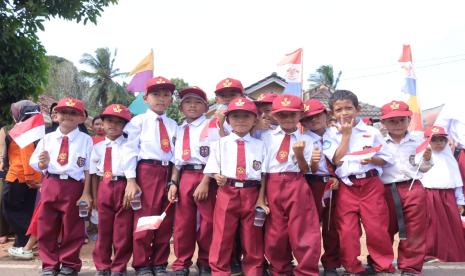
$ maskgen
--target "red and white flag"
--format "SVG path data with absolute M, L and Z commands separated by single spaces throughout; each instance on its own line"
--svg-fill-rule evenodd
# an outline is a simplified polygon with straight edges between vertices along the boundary
M 9 131 L 9 134 L 15 142 L 21 149 L 32 143 L 44 137 L 45 135 L 45 124 L 43 116 L 41 113 L 38 114 L 31 117 L 25 121 L 16 123 L 14 127 Z
M 331 179 L 327 181 L 325 186 L 324 189 L 322 199 L 322 206 L 325 207 L 326 207 L 325 202 L 326 199 L 330 199 L 332 196 L 332 192 L 331 185 L 335 182 Z
M 135 231 L 136 232 L 138 232 L 148 230 L 155 230 L 159 228 L 162 222 L 166 216 L 166 212 L 163 212 L 161 215 L 157 216 L 151 216 L 139 217 Z
M 382 146 L 383 145 L 380 145 L 376 147 L 367 148 L 363 150 L 359 151 L 352 152 L 345 155 L 341 160 L 342 161 L 358 161 L 372 157 L 381 150 Z

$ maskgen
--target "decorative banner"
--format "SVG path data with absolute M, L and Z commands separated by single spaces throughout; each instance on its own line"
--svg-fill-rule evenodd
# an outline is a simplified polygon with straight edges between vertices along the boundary
M 284 89 L 283 94 L 287 94 L 296 96 L 301 97 L 302 89 L 302 57 L 303 51 L 301 47 L 295 51 L 286 55 L 281 61 L 278 65 L 285 66 L 285 80 L 287 83 L 285 90 Z
M 130 92 L 145 92 L 145 85 L 148 80 L 153 77 L 154 64 L 153 59 L 154 61 L 153 51 L 151 51 L 150 54 L 145 57 L 128 75 L 135 75 L 129 84 L 128 83 L 127 90 Z

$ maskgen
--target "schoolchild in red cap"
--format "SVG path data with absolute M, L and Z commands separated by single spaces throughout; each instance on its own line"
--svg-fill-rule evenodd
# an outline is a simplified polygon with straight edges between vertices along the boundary
M 163 77 L 155 77 L 147 81 L 144 99 L 149 107 L 145 113 L 133 117 L 124 130 L 128 135 L 128 139 L 124 146 L 123 153 L 127 162 L 124 171 L 129 185 L 139 185 L 141 192 L 141 202 L 142 208 L 134 212 L 134 230 L 140 217 L 160 215 L 168 204 L 166 189 L 170 174 L 170 170 L 174 160 L 174 139 L 178 123 L 166 116 L 165 112 L 172 102 L 172 95 L 176 86 L 169 80 Z M 172 235 L 172 225 L 174 214 L 173 208 L 171 208 L 158 230 L 149 230 L 133 233 L 133 266 L 136 271 L 136 275 L 167 275 L 166 268 L 170 251 L 170 239 Z M 128 194 L 127 200 L 132 201 L 134 193 Z
M 42 262 L 42 275 L 55 275 L 59 271 L 61 275 L 77 275 L 82 265 L 79 254 L 85 238 L 85 230 L 84 220 L 79 217 L 78 203 L 82 201 L 86 202 L 88 208 L 92 207 L 91 186 L 89 172 L 89 161 L 93 144 L 91 137 L 78 129 L 78 125 L 84 122 L 85 118 L 83 101 L 71 98 L 64 98 L 59 101 L 56 108 L 59 126 L 55 131 L 47 134 L 38 144 L 29 162 L 34 169 L 41 172 L 45 172 L 41 194 L 42 210 L 39 215 L 38 222 L 38 233 L 39 255 Z M 61 236 L 60 244 L 57 242 Z
M 389 232 L 392 245 L 396 233 L 400 234 L 400 242 L 398 248 L 397 267 L 406 275 L 421 273 L 425 256 L 426 236 L 426 194 L 420 179 L 432 167 L 431 148 L 427 148 L 418 157 L 415 149 L 424 142 L 424 138 L 408 131 L 412 113 L 406 103 L 401 101 L 391 101 L 381 107 L 381 122 L 388 132 L 385 138 L 386 143 L 385 148 L 394 158 L 394 163 L 383 166 L 383 173 L 380 177 L 384 184 L 384 192 L 389 213 Z M 412 180 L 413 185 L 410 191 Z
M 303 102 L 299 97 L 288 95 L 282 95 L 275 98 L 272 104 L 272 114 L 279 125 L 275 130 L 270 130 L 263 135 L 262 139 L 266 146 L 266 153 L 264 171 L 266 175 L 266 196 L 270 211 L 266 224 L 265 233 L 265 255 L 269 262 L 272 275 L 318 275 L 318 263 L 320 255 L 320 229 L 318 221 L 318 215 L 310 188 L 303 175 L 309 171 L 309 162 L 311 158 L 313 146 L 312 140 L 307 135 L 302 135 L 297 126 L 303 112 Z M 294 256 L 298 263 L 294 270 L 291 263 Z
M 340 259 L 347 273 L 364 273 L 365 269 L 357 258 L 360 253 L 360 220 L 363 224 L 367 238 L 367 247 L 373 262 L 373 267 L 376 273 L 389 273 L 395 270 L 392 265 L 393 257 L 393 251 L 389 236 L 387 223 L 389 219 L 386 202 L 384 196 L 384 186 L 379 176 L 382 172 L 382 166 L 393 163 L 393 157 L 385 148 L 385 142 L 380 132 L 357 118 L 360 108 L 357 97 L 353 92 L 346 90 L 336 90 L 329 99 L 329 105 L 333 116 L 338 120 L 337 127 L 330 128 L 323 142 L 323 152 L 338 168 L 334 171 L 341 181 L 339 187 L 335 211 L 336 222 L 340 241 Z M 363 158 L 364 154 L 356 155 L 347 155 L 351 153 L 356 153 L 374 147 L 371 158 Z
M 264 93 L 259 95 L 259 97 L 253 102 L 257 105 L 258 119 L 258 123 L 254 128 L 252 132 L 253 137 L 260 139 L 261 135 L 268 130 L 272 129 L 276 129 L 277 125 L 276 121 L 271 114 L 272 110 L 272 101 L 279 95 L 272 93 Z
M 321 258 L 321 261 L 325 271 L 325 276 L 337 275 L 336 269 L 341 266 L 339 255 L 339 239 L 335 223 L 334 211 L 337 194 L 338 184 L 338 180 L 334 172 L 334 168 L 331 162 L 324 156 L 322 151 L 324 136 L 326 134 L 328 121 L 328 112 L 323 104 L 319 100 L 311 99 L 304 102 L 304 112 L 300 121 L 306 130 L 303 135 L 308 135 L 313 141 L 313 149 L 311 161 L 311 172 L 307 173 L 305 177 L 311 189 L 318 212 L 319 218 L 322 223 L 322 233 L 324 253 Z M 325 189 L 326 185 L 331 185 L 331 194 L 332 200 L 326 200 L 325 206 L 323 204 Z M 329 206 L 330 202 L 332 206 Z
M 174 227 L 174 250 L 176 258 L 172 266 L 177 275 L 188 275 L 197 241 L 198 249 L 197 264 L 200 276 L 210 272 L 208 256 L 212 238 L 213 218 L 213 212 L 216 196 L 217 185 L 214 181 L 202 182 L 204 176 L 203 171 L 210 152 L 208 139 L 203 130 L 208 125 L 208 121 L 204 115 L 208 108 L 206 92 L 195 86 L 180 91 L 180 109 L 186 118 L 177 131 L 177 141 L 175 145 L 175 164 L 169 185 L 168 199 L 173 202 L 177 199 Z
M 124 166 L 127 161 L 123 154 L 123 147 L 127 140 L 123 134 L 124 127 L 131 119 L 131 115 L 128 108 L 119 104 L 110 104 L 100 115 L 103 123 L 103 127 L 106 139 L 94 145 L 91 156 L 89 174 L 99 176 L 92 179 L 99 179 L 100 183 L 93 181 L 93 185 L 97 191 L 98 226 L 99 228 L 97 241 L 93 253 L 93 258 L 97 271 L 97 275 L 109 275 L 111 274 L 126 275 L 126 268 L 132 254 L 133 211 L 129 207 L 128 195 L 139 190 L 134 183 L 127 185 L 127 181 L 124 173 Z
M 257 110 L 254 102 L 242 97 L 231 101 L 225 114 L 226 118 L 232 129 L 232 133 L 211 144 L 211 153 L 203 173 L 213 176 L 219 185 L 213 220 L 213 236 L 210 251 L 209 260 L 213 275 L 231 275 L 231 259 L 236 231 L 240 231 L 240 241 L 243 253 L 242 268 L 245 275 L 263 275 L 263 232 L 261 227 L 254 226 L 255 208 L 259 206 L 269 213 L 268 207 L 264 204 L 264 186 L 261 185 L 262 171 L 265 155 L 265 147 L 263 142 L 250 136 L 250 132 L 257 120 Z
M 425 138 L 429 140 L 432 151 L 432 157 L 434 165 L 429 171 L 425 173 L 422 179 L 423 186 L 426 188 L 426 210 L 427 214 L 426 241 L 426 261 L 437 259 L 446 262 L 461 262 L 465 261 L 465 243 L 460 215 L 463 214 L 465 202 L 462 187 L 463 185 L 459 169 L 448 142 L 448 135 L 443 127 L 433 126 L 426 129 L 424 134 Z

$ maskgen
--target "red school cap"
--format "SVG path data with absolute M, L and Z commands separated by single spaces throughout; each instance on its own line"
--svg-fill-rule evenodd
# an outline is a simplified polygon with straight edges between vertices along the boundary
M 409 117 L 413 114 L 412 113 L 409 108 L 408 104 L 402 101 L 395 101 L 395 100 L 388 103 L 386 104 L 381 107 L 381 120 L 382 120 L 395 117 Z
M 229 113 L 233 111 L 240 110 L 247 111 L 257 115 L 257 108 L 255 104 L 255 103 L 248 99 L 243 97 L 238 97 L 240 98 L 233 99 L 228 105 L 227 109 L 224 116 L 228 116 Z
M 61 110 L 66 108 L 73 109 L 81 113 L 82 116 L 85 116 L 85 106 L 83 101 L 68 97 L 60 100 L 58 102 L 54 110 L 58 112 Z
M 215 94 L 217 94 L 220 92 L 227 90 L 231 90 L 239 92 L 242 96 L 244 92 L 244 89 L 242 83 L 238 80 L 231 78 L 227 78 L 225 79 L 220 81 L 216 86 Z
M 326 108 L 322 102 L 318 100 L 314 99 L 310 99 L 304 102 L 304 113 L 302 117 L 302 119 L 306 117 L 310 117 L 314 115 L 319 114 L 323 112 L 326 112 Z
M 100 115 L 100 117 L 110 116 L 114 116 L 122 119 L 128 122 L 130 121 L 132 116 L 128 108 L 123 105 L 119 104 L 112 104 L 108 106 L 107 106 L 104 110 Z
M 146 83 L 146 88 L 145 93 L 146 97 L 150 92 L 153 92 L 162 89 L 166 89 L 170 91 L 172 94 L 175 90 L 175 85 L 169 80 L 161 76 L 160 76 L 149 79 Z
M 301 99 L 299 97 L 291 95 L 280 95 L 273 100 L 272 107 L 272 114 L 279 112 L 286 111 L 291 111 L 296 112 L 303 111 L 304 109 L 303 103 Z

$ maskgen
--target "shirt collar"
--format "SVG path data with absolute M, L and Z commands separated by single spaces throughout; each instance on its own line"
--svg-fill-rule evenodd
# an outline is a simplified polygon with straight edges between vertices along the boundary
M 201 116 L 192 122 L 191 121 L 190 125 L 192 125 L 196 127 L 200 126 L 206 119 L 205 115 L 201 115 Z M 181 127 L 185 128 L 184 127 L 188 124 L 190 123 L 187 123 L 187 120 L 184 120 L 184 121 L 181 126 Z
M 108 145 L 113 144 L 111 143 L 121 145 L 123 142 L 125 138 L 124 139 L 124 135 L 122 135 L 120 136 L 116 139 L 114 140 L 110 140 L 109 138 L 105 137 L 105 144 Z
M 70 141 L 74 140 L 75 137 L 77 137 L 80 131 L 78 127 L 77 127 L 73 130 L 67 134 L 66 135 L 61 132 L 59 126 L 54 133 L 56 139 L 62 138 L 63 136 L 67 136 Z
M 282 130 L 281 126 L 279 126 L 275 129 L 270 131 L 273 132 L 271 133 L 275 135 L 280 134 L 286 134 L 286 132 Z M 293 135 L 295 136 L 298 137 L 301 135 L 300 132 L 299 128 L 297 128 L 297 130 L 291 133 L 288 134 Z
M 415 141 L 414 137 L 412 135 L 408 130 L 406 134 L 403 138 L 402 138 L 399 144 L 402 144 L 408 142 Z M 386 142 L 395 143 L 394 139 L 389 135 L 389 132 L 386 136 L 385 140 Z
M 165 113 L 164 113 L 160 115 L 149 108 L 150 109 L 147 109 L 146 113 L 150 116 L 156 118 L 154 119 L 158 119 L 160 116 L 163 120 L 165 117 Z
M 242 140 L 247 141 L 247 142 L 251 140 L 253 138 L 250 135 L 250 133 L 247 134 L 243 137 L 238 136 L 236 133 L 233 132 L 231 133 L 227 136 L 226 137 L 232 141 Z

